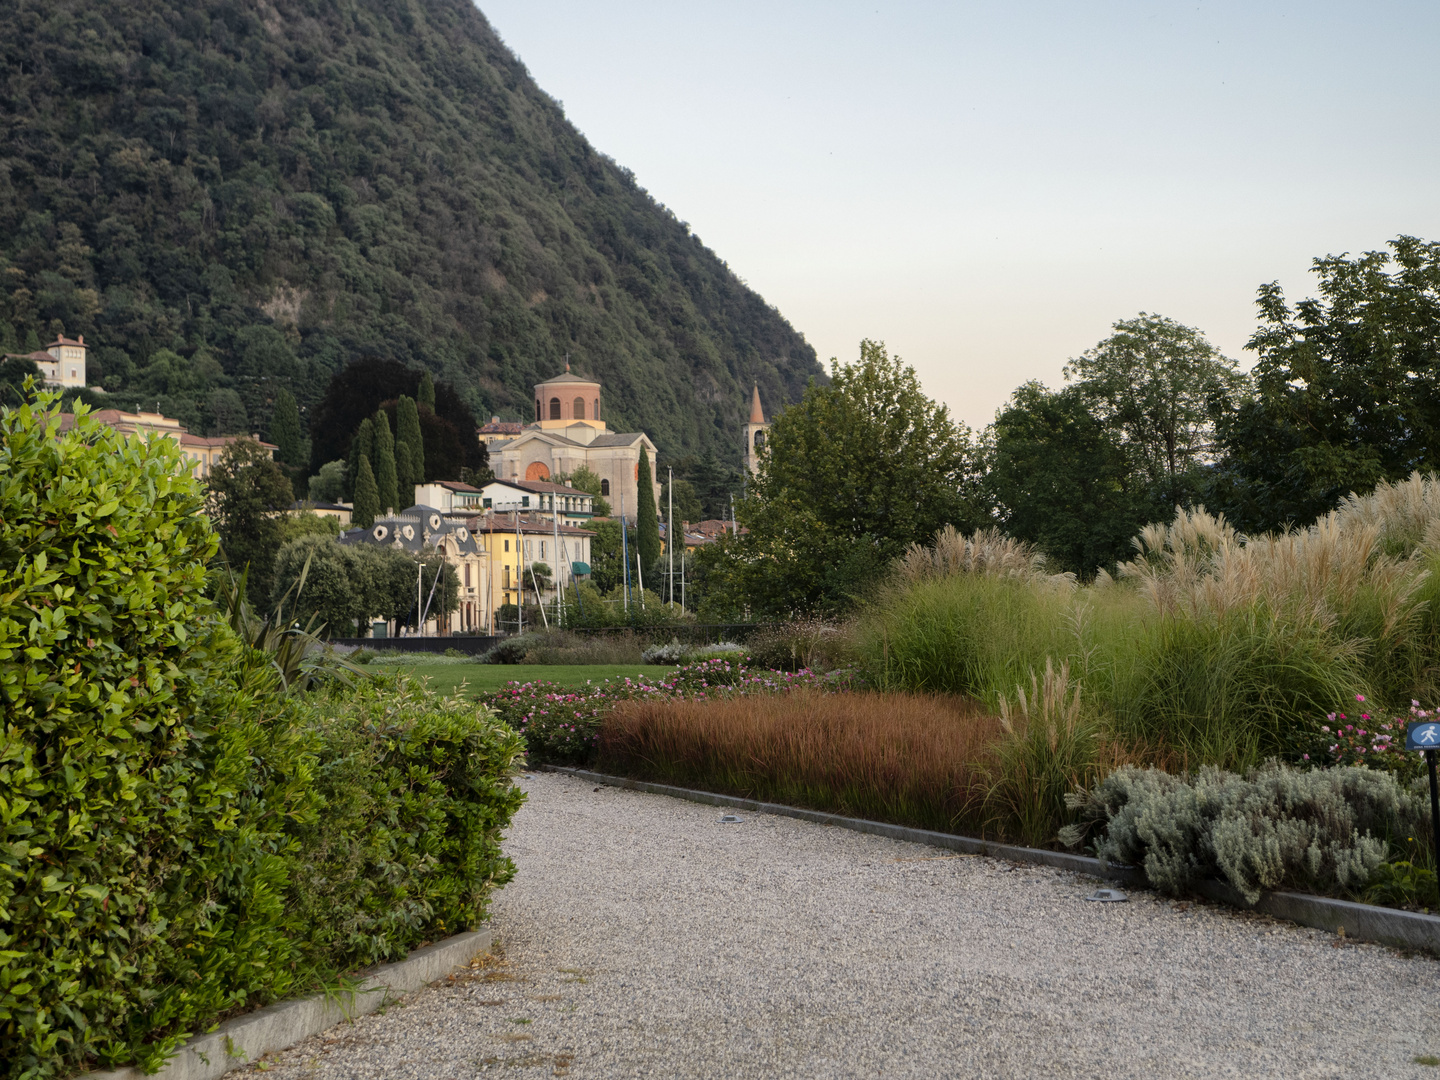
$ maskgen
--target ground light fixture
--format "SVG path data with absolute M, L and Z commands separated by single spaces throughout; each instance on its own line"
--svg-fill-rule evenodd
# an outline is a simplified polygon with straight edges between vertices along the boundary
M 1120 890 L 1108 888 L 1103 888 L 1098 890 L 1090 896 L 1085 897 L 1085 900 L 1097 902 L 1128 902 L 1128 896 Z

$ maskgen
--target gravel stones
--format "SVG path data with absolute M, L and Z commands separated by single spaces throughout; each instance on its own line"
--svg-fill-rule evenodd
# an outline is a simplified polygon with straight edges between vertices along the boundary
M 1174 903 L 1147 892 L 1131 892 L 1128 903 L 1084 903 L 1100 883 L 1068 872 L 969 856 L 759 813 L 717 829 L 713 807 L 540 773 L 523 781 L 530 798 L 514 820 L 506 845 L 520 872 L 493 902 L 493 927 L 502 956 L 352 1025 L 342 1026 L 265 1062 L 269 1076 L 330 1078 L 573 1077 L 1150 1077 L 1155 1076 L 1438 1077 L 1414 1057 L 1440 1053 L 1440 1016 L 1426 1004 L 1440 975 L 1436 962 L 1209 905 Z

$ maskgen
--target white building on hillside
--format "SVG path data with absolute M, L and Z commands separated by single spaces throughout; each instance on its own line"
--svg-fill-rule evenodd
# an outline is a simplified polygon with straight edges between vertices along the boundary
M 65 387 L 85 387 L 87 378 L 86 369 L 87 348 L 82 334 L 76 341 L 62 336 L 46 347 L 46 351 L 39 351 L 27 354 L 13 354 L 35 362 L 47 384 Z

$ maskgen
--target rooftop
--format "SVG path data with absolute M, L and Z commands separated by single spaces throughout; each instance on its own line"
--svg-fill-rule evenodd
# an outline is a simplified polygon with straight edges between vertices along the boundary
M 533 515 L 518 514 L 512 511 L 492 513 L 470 519 L 468 523 L 472 531 L 478 533 L 514 533 L 518 530 L 523 533 L 551 535 L 557 531 L 557 527 L 552 520 Z M 591 531 L 559 523 L 557 532 L 562 536 L 594 536 Z

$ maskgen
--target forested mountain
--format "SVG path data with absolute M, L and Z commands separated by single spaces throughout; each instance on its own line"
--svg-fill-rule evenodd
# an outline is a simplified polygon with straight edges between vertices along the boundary
M 338 367 L 367 354 L 425 367 L 464 396 L 477 416 L 531 417 L 529 384 L 559 372 L 567 352 L 576 371 L 604 380 L 612 426 L 646 429 L 669 457 L 713 449 L 736 458 L 752 380 L 771 407 L 796 398 L 818 367 L 812 347 L 624 169 L 589 146 L 468 0 L 10 0 L 0 5 L 4 129 L 0 152 L 0 350 L 37 346 L 62 330 L 92 343 L 93 382 L 126 407 L 157 405 L 203 432 L 266 430 L 276 393 L 287 386 L 307 415 Z

